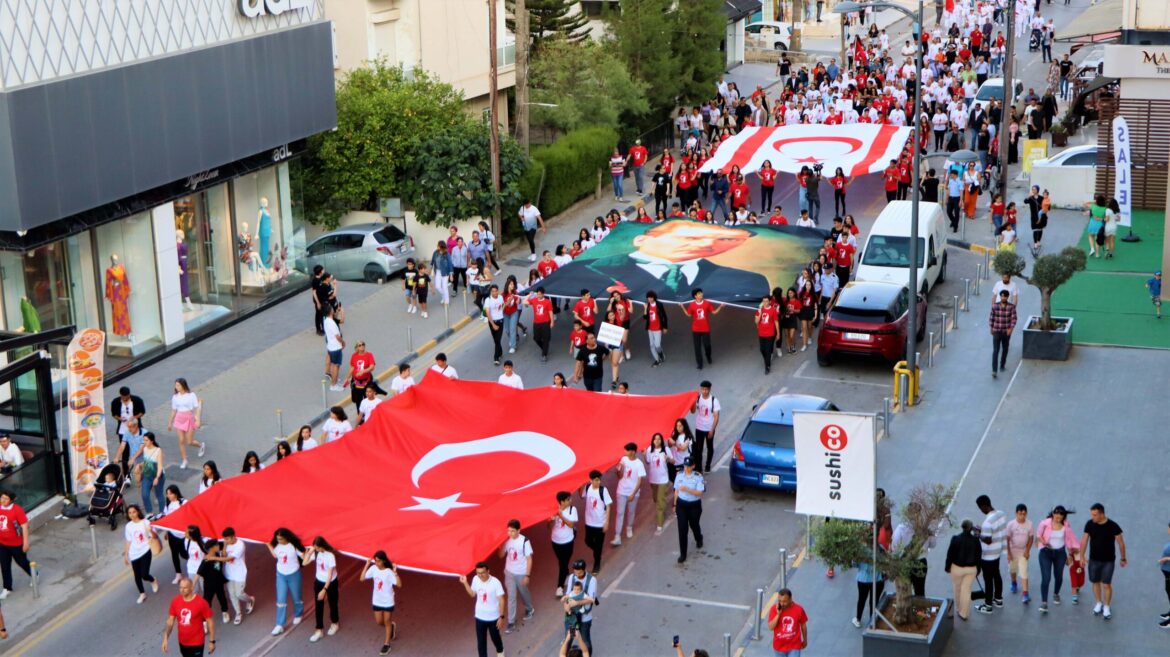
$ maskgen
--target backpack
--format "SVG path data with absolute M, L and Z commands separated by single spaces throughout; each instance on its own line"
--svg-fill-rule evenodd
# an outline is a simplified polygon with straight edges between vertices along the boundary
M 607 489 L 603 485 L 600 489 L 598 496 L 602 504 L 603 508 L 607 510 L 608 504 L 605 499 L 608 493 Z M 582 494 L 582 499 L 588 500 L 588 493 L 590 489 L 590 484 L 586 484 L 583 489 Z

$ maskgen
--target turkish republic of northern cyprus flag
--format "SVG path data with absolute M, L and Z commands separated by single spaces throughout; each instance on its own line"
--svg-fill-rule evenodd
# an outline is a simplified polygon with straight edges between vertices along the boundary
M 520 391 L 489 382 L 453 381 L 430 372 L 419 385 L 377 407 L 370 421 L 341 439 L 272 464 L 260 472 L 227 478 L 154 525 L 175 529 L 197 524 L 205 536 L 218 537 L 230 525 L 243 540 L 269 542 L 275 529 L 286 526 L 307 543 L 320 534 L 341 552 L 366 559 L 379 549 L 404 568 L 445 574 L 466 573 L 501 544 L 509 518 L 518 518 L 525 527 L 547 520 L 556 511 L 556 492 L 580 490 L 592 469 L 607 470 L 624 455 L 623 445 L 635 441 L 643 451 L 656 431 L 668 435 L 676 419 L 685 415 L 695 399 L 694 391 L 667 396 L 628 396 L 543 388 Z
M 705 172 L 730 171 L 733 165 L 738 165 L 743 174 L 756 172 L 767 159 L 777 170 L 796 174 L 805 166 L 823 165 L 827 177 L 839 166 L 849 177 L 881 172 L 889 165 L 889 160 L 898 158 L 911 132 L 911 127 L 856 123 L 838 125 L 804 124 L 764 127 L 749 127 L 721 144 L 716 154 L 706 161 L 699 171 Z

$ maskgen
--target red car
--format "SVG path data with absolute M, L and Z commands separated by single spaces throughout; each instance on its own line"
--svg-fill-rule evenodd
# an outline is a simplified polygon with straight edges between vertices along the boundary
M 823 366 L 830 365 L 835 354 L 850 354 L 876 357 L 893 362 L 905 359 L 907 339 L 910 296 L 907 286 L 881 282 L 855 282 L 847 284 L 841 291 L 835 304 L 828 312 L 818 336 L 817 355 L 818 363 Z M 921 340 L 925 331 L 927 304 L 925 296 L 920 294 L 918 298 L 916 339 Z

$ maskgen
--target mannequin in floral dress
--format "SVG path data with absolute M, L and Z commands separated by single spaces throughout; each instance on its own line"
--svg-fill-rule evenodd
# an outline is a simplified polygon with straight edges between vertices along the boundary
M 105 297 L 111 304 L 111 329 L 114 334 L 120 336 L 128 336 L 132 333 L 128 302 L 131 288 L 125 268 L 120 262 L 116 254 L 111 254 L 110 259 L 111 266 L 105 271 Z

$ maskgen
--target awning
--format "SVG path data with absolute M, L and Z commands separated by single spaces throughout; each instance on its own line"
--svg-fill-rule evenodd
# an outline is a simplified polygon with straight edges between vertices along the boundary
M 1097 4 L 1089 7 L 1064 28 L 1058 32 L 1055 40 L 1059 42 L 1086 43 L 1099 43 L 1113 41 L 1120 37 L 1122 28 L 1123 0 L 1103 0 Z
M 1088 83 L 1080 92 L 1081 95 L 1086 95 L 1112 84 L 1119 83 L 1121 79 L 1107 76 L 1099 75 Z

